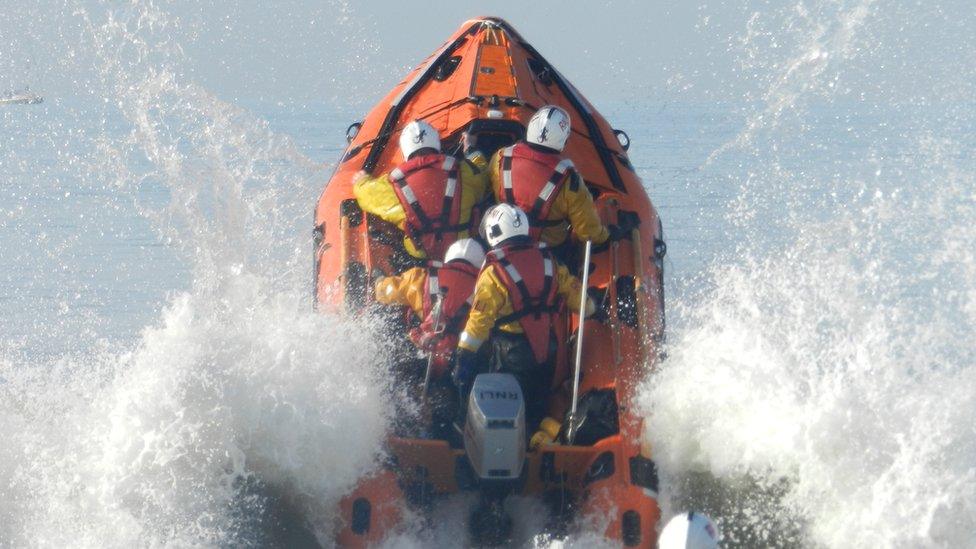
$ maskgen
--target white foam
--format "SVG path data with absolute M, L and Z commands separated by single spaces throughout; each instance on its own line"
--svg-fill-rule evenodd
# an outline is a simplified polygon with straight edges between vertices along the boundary
M 910 87 L 888 81 L 892 106 L 852 103 L 860 88 L 837 91 L 834 81 L 871 90 L 889 76 L 877 59 L 898 59 L 886 44 L 869 44 L 871 36 L 893 36 L 907 12 L 884 12 L 871 2 L 838 2 L 801 15 L 757 14 L 749 29 L 791 26 L 793 47 L 780 51 L 758 43 L 759 31 L 744 37 L 766 86 L 761 103 L 736 137 L 714 152 L 708 169 L 738 191 L 726 209 L 732 232 L 701 276 L 702 285 L 670 302 L 670 357 L 644 387 L 641 399 L 647 413 L 647 434 L 661 467 L 666 513 L 698 506 L 718 520 L 728 542 L 748 545 L 821 545 L 831 547 L 958 547 L 971 545 L 976 522 L 976 432 L 972 427 L 976 399 L 973 303 L 976 257 L 970 244 L 976 236 L 976 165 L 965 151 L 971 148 L 971 108 L 947 101 L 932 109 L 933 88 L 955 97 L 973 64 L 923 49 L 922 60 L 957 67 L 954 76 L 942 72 Z M 840 124 L 868 113 L 879 116 L 878 126 Z
M 387 425 L 388 403 L 382 393 L 384 353 L 366 321 L 313 312 L 309 287 L 310 211 L 325 171 L 300 154 L 290 140 L 269 131 L 266 123 L 185 80 L 180 73 L 181 50 L 172 40 L 170 18 L 153 4 L 138 2 L 106 12 L 77 11 L 100 78 L 89 93 L 111 97 L 129 131 L 121 136 L 105 123 L 102 134 L 83 137 L 97 144 L 97 153 L 81 162 L 67 154 L 75 170 L 90 168 L 86 181 L 103 184 L 129 199 L 183 257 L 191 273 L 188 290 L 172 294 L 159 320 L 145 329 L 134 345 L 101 349 L 97 342 L 53 362 L 10 350 L 0 357 L 0 415 L 5 442 L 0 446 L 0 544 L 85 547 L 180 546 L 222 546 L 261 542 L 261 520 L 280 503 L 292 508 L 324 540 L 330 540 L 338 500 L 375 466 Z M 146 188 L 162 189 L 169 202 L 147 195 Z
M 218 313 L 199 306 L 200 298 L 183 294 L 168 307 L 161 327 L 147 329 L 138 348 L 128 354 L 63 364 L 49 373 L 26 375 L 31 365 L 5 364 L 4 373 L 3 424 L 20 428 L 8 439 L 3 480 L 21 497 L 5 498 L 4 539 L 43 545 L 104 546 L 110 539 L 114 546 L 233 543 L 248 519 L 234 514 L 244 482 L 251 476 L 280 493 L 328 530 L 335 503 L 372 467 L 385 426 L 385 412 L 376 377 L 375 360 L 382 356 L 363 326 L 308 312 L 296 296 L 267 296 L 260 280 L 245 277 L 230 284 L 235 294 Z

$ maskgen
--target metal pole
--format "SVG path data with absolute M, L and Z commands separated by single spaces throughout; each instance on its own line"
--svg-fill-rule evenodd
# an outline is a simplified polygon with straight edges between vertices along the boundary
M 576 416 L 579 393 L 583 343 L 584 321 L 588 299 L 587 291 L 591 256 L 592 242 L 588 240 L 585 245 L 585 252 L 581 285 L 581 300 L 576 345 L 572 401 L 566 433 L 567 443 L 571 445 L 575 437 L 577 420 Z
M 433 309 L 433 329 L 435 334 L 439 334 L 443 332 L 443 330 L 440 326 L 440 320 L 442 309 L 442 296 L 438 293 Z M 429 351 L 426 370 L 422 388 L 421 400 L 426 400 L 427 396 L 434 357 L 434 351 Z

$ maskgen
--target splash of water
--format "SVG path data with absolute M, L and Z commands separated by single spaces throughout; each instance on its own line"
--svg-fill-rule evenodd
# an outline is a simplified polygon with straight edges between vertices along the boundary
M 763 13 L 755 12 L 749 17 L 745 33 L 737 40 L 743 51 L 739 57 L 739 68 L 744 74 L 765 75 L 765 89 L 755 98 L 763 107 L 747 118 L 744 129 L 732 140 L 709 154 L 707 162 L 711 163 L 720 155 L 732 149 L 749 147 L 758 132 L 776 126 L 786 114 L 799 108 L 813 96 L 830 93 L 839 80 L 839 75 L 831 67 L 831 60 L 849 57 L 859 37 L 859 31 L 870 17 L 875 0 L 863 0 L 850 7 L 823 5 L 811 8 L 804 3 L 798 3 L 782 17 L 763 17 Z M 791 52 L 783 59 L 769 56 L 770 52 L 781 49 Z M 780 41 L 789 42 L 792 37 L 795 44 L 785 47 Z
M 86 136 L 82 153 L 65 155 L 73 168 L 88 168 L 86 185 L 111 189 L 130 200 L 190 266 L 189 288 L 172 296 L 159 321 L 144 330 L 133 347 L 92 344 L 84 351 L 47 361 L 14 352 L 0 360 L 0 415 L 5 443 L 0 451 L 0 485 L 5 486 L 0 511 L 0 539 L 15 545 L 88 546 L 220 546 L 262 542 L 262 530 L 279 528 L 275 506 L 295 508 L 299 525 L 328 540 L 338 499 L 373 468 L 388 414 L 379 369 L 385 350 L 373 339 L 368 322 L 312 313 L 308 287 L 309 211 L 325 171 L 301 155 L 289 139 L 273 134 L 265 123 L 186 81 L 180 72 L 181 52 L 170 31 L 178 23 L 152 2 L 134 2 L 126 6 L 73 12 L 98 69 L 90 94 L 105 97 L 112 120 Z
M 971 149 L 972 102 L 955 102 L 957 92 L 972 88 L 948 71 L 924 74 L 925 80 L 912 86 L 896 79 L 877 58 L 896 64 L 895 48 L 870 44 L 875 36 L 890 36 L 910 17 L 946 27 L 946 13 L 888 9 L 871 2 L 821 4 L 812 17 L 800 3 L 790 12 L 756 15 L 747 26 L 744 57 L 768 77 L 761 104 L 736 138 L 715 151 L 705 171 L 720 172 L 736 193 L 727 210 L 734 237 L 703 274 L 704 288 L 670 304 L 673 322 L 669 359 L 647 383 L 641 399 L 648 412 L 647 431 L 671 492 L 664 503 L 703 508 L 717 517 L 731 546 L 952 547 L 967 545 L 976 523 L 973 412 L 976 401 L 976 354 L 969 343 L 973 334 L 974 253 L 963 244 L 976 237 L 976 166 L 964 151 Z M 795 23 L 799 12 L 807 23 L 787 52 L 762 44 L 755 29 Z M 953 65 L 956 76 L 971 72 L 970 61 L 946 59 L 933 48 L 910 42 L 922 63 Z M 887 96 L 870 96 L 880 81 L 889 87 Z

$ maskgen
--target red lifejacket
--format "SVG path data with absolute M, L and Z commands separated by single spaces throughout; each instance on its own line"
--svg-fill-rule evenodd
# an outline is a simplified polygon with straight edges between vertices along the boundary
M 490 251 L 486 256 L 486 266 L 495 265 L 495 271 L 506 288 L 513 309 L 512 313 L 496 320 L 496 326 L 515 321 L 519 322 L 532 349 L 537 363 L 546 363 L 550 357 L 550 340 L 553 335 L 558 335 L 556 328 L 559 318 L 560 304 L 556 274 L 556 262 L 551 251 L 534 243 L 503 246 Z
M 439 154 L 430 154 L 409 160 L 391 171 L 389 175 L 395 192 L 405 213 L 405 231 L 416 247 L 424 252 L 428 258 L 441 258 L 449 246 L 458 239 L 458 232 L 468 229 L 468 225 L 459 225 L 461 206 L 461 189 L 459 183 L 459 163 L 455 158 Z
M 458 260 L 450 263 L 430 262 L 428 267 L 427 290 L 424 294 L 424 319 L 420 327 L 421 331 L 430 334 L 439 333 L 456 338 L 466 322 L 472 302 L 479 269 L 463 261 Z M 441 296 L 441 309 L 436 327 L 434 321 L 434 308 L 437 296 Z
M 539 151 L 524 143 L 518 143 L 502 150 L 500 171 L 502 179 L 502 190 L 504 201 L 519 207 L 527 214 L 530 225 L 530 236 L 537 240 L 544 228 L 563 224 L 564 220 L 549 220 L 548 215 L 570 172 L 576 170 L 570 158 L 561 158 L 559 154 Z
M 460 331 L 466 323 L 471 306 L 479 269 L 460 260 L 444 265 L 434 261 L 429 267 L 423 303 L 424 317 L 420 325 L 410 331 L 410 337 L 416 346 L 432 353 L 430 364 L 432 377 L 437 378 L 450 369 L 450 355 L 457 346 Z M 440 295 L 440 313 L 433 311 Z

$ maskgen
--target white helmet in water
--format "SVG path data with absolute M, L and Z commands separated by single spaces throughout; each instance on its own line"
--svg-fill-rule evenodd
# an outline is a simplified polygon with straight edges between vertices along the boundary
M 481 267 L 485 258 L 485 252 L 483 246 L 476 240 L 469 238 L 465 238 L 454 242 L 447 250 L 443 260 L 445 264 L 455 260 L 462 260 L 475 267 Z
M 658 549 L 714 549 L 718 548 L 719 531 L 710 518 L 703 514 L 691 511 L 673 517 L 663 529 L 658 540 Z
M 440 141 L 439 134 L 435 128 L 425 121 L 421 120 L 416 120 L 407 124 L 401 132 L 399 140 L 400 148 L 404 159 L 409 159 L 410 155 L 419 150 L 425 148 L 430 148 L 440 151 Z
M 502 203 L 491 207 L 486 213 L 481 224 L 481 236 L 493 247 L 506 240 L 518 236 L 529 236 L 529 222 L 525 213 L 519 208 L 507 203 Z
M 562 151 L 571 132 L 571 120 L 569 114 L 562 108 L 552 105 L 546 105 L 538 110 L 531 118 L 527 128 L 526 141 L 560 152 Z

